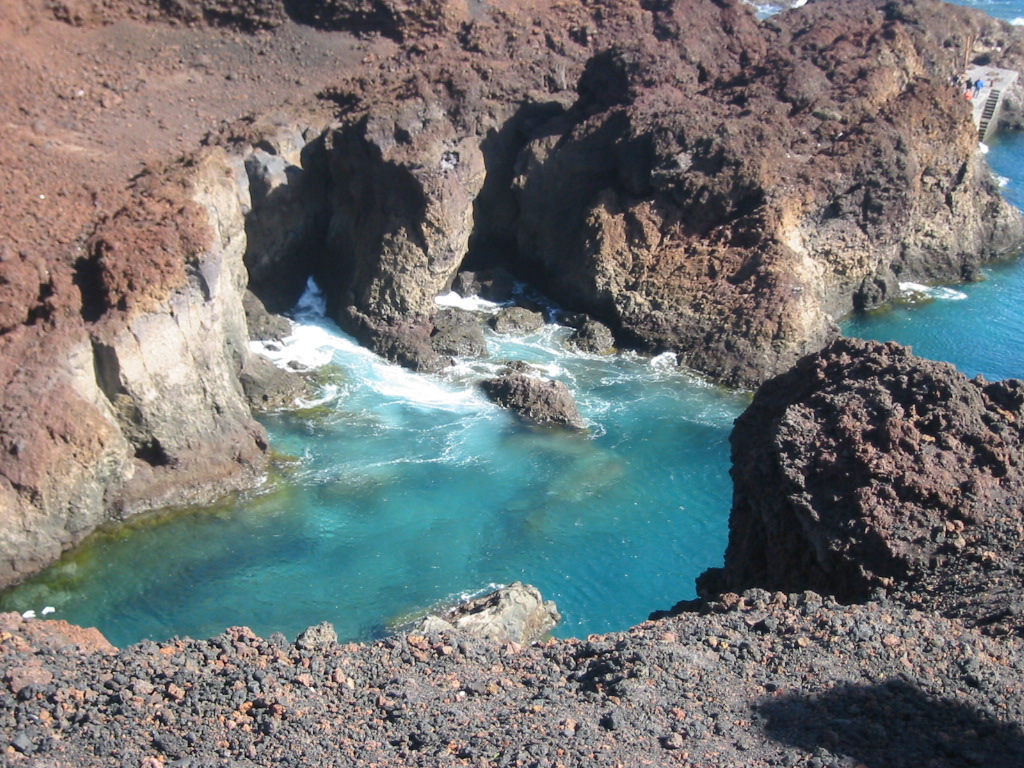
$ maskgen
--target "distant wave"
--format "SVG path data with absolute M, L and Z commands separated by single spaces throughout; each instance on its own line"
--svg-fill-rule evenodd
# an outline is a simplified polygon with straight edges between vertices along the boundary
M 909 282 L 899 282 L 900 291 L 905 294 L 912 294 L 922 295 L 934 299 L 941 300 L 960 301 L 968 298 L 967 294 L 951 288 L 943 286 L 927 286 L 919 283 Z

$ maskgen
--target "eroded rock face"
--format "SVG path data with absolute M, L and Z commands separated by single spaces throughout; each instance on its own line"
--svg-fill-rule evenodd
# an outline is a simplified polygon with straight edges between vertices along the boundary
M 897 278 L 963 279 L 980 260 L 1003 253 L 1021 241 L 1021 217 L 1000 199 L 976 149 L 977 137 L 957 89 L 947 87 L 957 48 L 944 9 L 921 2 L 905 7 L 825 2 L 777 17 L 761 28 L 738 5 L 676 3 L 654 16 L 661 33 L 619 45 L 590 59 L 577 88 L 580 97 L 572 109 L 528 145 L 518 160 L 515 184 L 520 191 L 520 258 L 539 274 L 545 291 L 571 306 L 607 320 L 637 344 L 680 351 L 690 365 L 728 383 L 747 386 L 783 369 L 836 334 L 835 317 L 892 297 Z
M 838 316 L 892 299 L 900 281 L 972 279 L 980 261 L 1009 252 L 1024 239 L 1022 217 L 1002 199 L 977 149 L 976 133 L 961 95 L 947 84 L 987 22 L 969 11 L 936 3 L 818 2 L 759 24 L 748 4 L 681 1 L 643 6 L 610 2 L 598 14 L 565 4 L 531 21 L 514 13 L 474 15 L 447 49 L 416 50 L 415 60 L 339 86 L 332 96 L 345 113 L 326 141 L 333 184 L 327 256 L 317 267 L 334 316 L 349 329 L 430 323 L 433 296 L 451 286 L 459 269 L 505 268 L 573 311 L 585 312 L 608 325 L 621 343 L 680 353 L 683 362 L 729 385 L 755 385 L 836 336 Z
M 207 153 L 187 175 L 166 183 L 143 178 L 137 207 L 124 211 L 96 232 L 89 259 L 79 263 L 80 287 L 87 298 L 81 313 L 93 322 L 83 328 L 66 327 L 50 349 L 40 348 L 35 355 L 55 354 L 66 362 L 51 367 L 50 385 L 42 390 L 31 375 L 40 360 L 31 359 L 32 367 L 4 370 L 4 426 L 0 455 L 0 553 L 0 584 L 6 584 L 47 564 L 104 521 L 169 504 L 209 502 L 228 491 L 254 484 L 267 463 L 266 432 L 252 417 L 237 375 L 248 359 L 248 337 L 242 299 L 245 284 L 243 203 L 248 188 L 236 184 L 231 160 L 220 150 Z
M 849 601 L 864 600 L 876 589 L 889 590 L 911 604 L 925 604 L 996 632 L 1024 630 L 1019 603 L 1024 547 L 1021 540 L 1024 476 L 1024 384 L 1014 380 L 994 383 L 968 379 L 947 364 L 922 360 L 898 345 L 841 339 L 761 387 L 732 433 L 734 497 L 725 567 L 702 575 L 698 588 L 704 596 L 756 586 L 785 591 L 808 588 Z

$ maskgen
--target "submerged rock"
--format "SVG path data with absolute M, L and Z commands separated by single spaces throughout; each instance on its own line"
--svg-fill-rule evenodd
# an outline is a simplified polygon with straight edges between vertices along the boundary
M 544 379 L 522 373 L 510 373 L 499 377 L 483 381 L 481 385 L 487 395 L 497 404 L 515 411 L 526 420 L 535 424 L 561 426 L 582 429 L 586 426 L 579 412 L 572 394 L 568 387 L 560 381 Z

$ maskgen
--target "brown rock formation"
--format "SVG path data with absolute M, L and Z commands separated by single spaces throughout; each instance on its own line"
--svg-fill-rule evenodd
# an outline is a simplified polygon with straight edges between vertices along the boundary
M 482 382 L 482 387 L 490 399 L 501 406 L 515 411 L 526 421 L 535 424 L 561 426 L 582 429 L 585 425 L 572 393 L 566 385 L 560 381 L 545 379 L 523 373 L 510 373 Z
M 889 590 L 910 604 L 927 606 L 996 632 L 1024 632 L 1020 597 L 1024 558 L 1020 510 L 1024 505 L 1024 384 L 1016 380 L 994 383 L 967 379 L 950 365 L 921 360 L 899 345 L 841 339 L 760 387 L 750 407 L 738 420 L 732 437 L 734 497 L 725 567 L 702 575 L 698 589 L 706 596 L 755 586 L 786 591 L 809 588 L 849 601 L 866 599 L 875 589 Z
M 0 248 L 0 511 L 0 585 L 43 564 L 107 518 L 174 501 L 200 501 L 257 480 L 267 447 L 238 380 L 261 403 L 260 364 L 249 365 L 242 297 L 246 279 L 271 311 L 289 306 L 312 273 L 327 291 L 331 314 L 377 351 L 414 368 L 434 371 L 449 359 L 435 348 L 434 296 L 454 283 L 458 270 L 506 268 L 562 303 L 608 324 L 621 342 L 676 350 L 692 365 L 727 383 L 756 383 L 829 338 L 836 315 L 888 297 L 895 279 L 956 278 L 1020 240 L 1020 219 L 1001 201 L 977 155 L 967 109 L 944 84 L 966 52 L 959 36 L 980 29 L 979 15 L 936 3 L 820 2 L 762 25 L 738 2 L 491 3 L 303 0 L 161 2 L 19 0 L 0 9 L 1 106 L 19 118 L 0 156 L 11 177 L 0 193 L 8 238 Z M 156 164 L 201 142 L 212 145 L 181 163 L 139 174 L 140 163 Z M 314 34 L 291 18 L 370 35 Z M 284 116 L 242 120 L 248 110 L 270 111 L 294 97 Z M 223 29 L 270 30 L 255 38 Z

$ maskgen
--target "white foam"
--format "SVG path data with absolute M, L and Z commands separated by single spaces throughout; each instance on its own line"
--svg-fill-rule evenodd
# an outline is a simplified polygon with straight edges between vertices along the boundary
M 998 185 L 1001 188 L 1005 187 L 1009 184 L 1010 180 L 1008 177 L 997 175 L 997 179 Z
M 408 402 L 412 404 L 447 410 L 464 411 L 468 409 L 476 410 L 484 404 L 482 397 L 473 389 L 457 388 L 431 376 L 412 372 L 398 366 L 382 362 L 363 372 L 366 385 L 382 396 Z
M 454 291 L 449 292 L 435 297 L 435 303 L 440 306 L 456 308 L 471 311 L 475 311 L 493 313 L 497 312 L 502 306 L 501 304 L 484 299 L 478 296 L 463 297 Z
M 981 142 L 979 142 L 978 147 L 979 151 L 983 154 L 987 154 L 989 152 L 989 148 L 985 143 Z
M 346 346 L 346 339 L 318 325 L 296 322 L 290 335 L 279 341 L 250 341 L 250 350 L 267 357 L 276 365 L 283 368 L 319 368 L 331 363 L 336 352 Z
M 1010 21 L 1011 24 L 1017 26 L 1024 26 L 1024 17 L 1016 17 Z
M 923 295 L 933 299 L 957 301 L 968 298 L 967 294 L 951 288 L 943 286 L 927 286 L 919 283 L 911 282 L 899 282 L 899 288 L 902 293 L 917 294 Z
M 297 318 L 324 317 L 326 314 L 326 300 L 321 290 L 312 277 L 308 277 L 306 288 L 293 309 L 293 313 Z
M 678 366 L 678 358 L 674 352 L 665 352 L 651 358 L 649 364 L 651 368 L 662 370 L 675 370 Z

